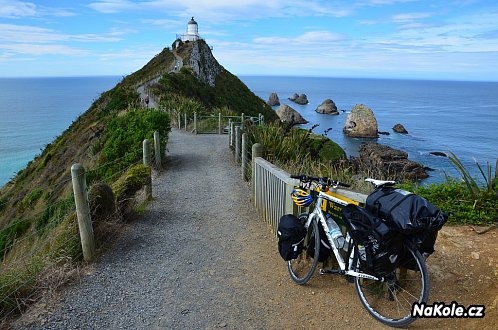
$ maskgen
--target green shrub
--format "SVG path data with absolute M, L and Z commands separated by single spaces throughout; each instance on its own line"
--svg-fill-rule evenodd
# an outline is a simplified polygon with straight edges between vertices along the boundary
M 154 131 L 159 131 L 161 139 L 161 153 L 164 154 L 164 150 L 167 138 L 167 134 L 170 130 L 170 123 L 169 116 L 166 112 L 150 109 L 142 110 L 130 110 L 123 115 L 117 117 L 110 121 L 105 130 L 104 144 L 99 161 L 98 169 L 87 173 L 87 181 L 90 182 L 97 178 L 105 182 L 109 182 L 117 175 L 126 168 L 142 159 L 143 155 L 142 145 L 144 139 L 149 139 L 152 143 Z
M 0 256 L 2 259 L 5 254 L 9 250 L 15 239 L 19 238 L 21 236 L 26 232 L 30 225 L 31 221 L 27 219 L 22 220 L 16 220 L 6 228 L 0 231 Z
M 50 229 L 55 227 L 55 226 L 63 221 L 70 212 L 74 210 L 75 206 L 74 198 L 71 194 L 68 198 L 60 200 L 57 202 L 45 208 L 41 215 L 35 220 L 35 228 L 37 232 L 41 235 L 45 233 Z
M 134 193 L 140 189 L 146 184 L 148 183 L 147 180 L 150 175 L 150 167 L 146 166 L 142 164 L 138 164 L 128 169 L 125 174 L 116 181 L 113 186 L 113 191 L 115 195 L 118 202 L 131 197 Z
M 475 195 L 466 188 L 468 188 L 465 182 L 459 182 L 449 177 L 447 181 L 439 184 L 432 184 L 425 186 L 416 186 L 413 184 L 405 184 L 401 186 L 403 189 L 410 190 L 419 195 L 425 198 L 442 210 L 442 211 L 451 213 L 447 223 L 454 224 L 490 224 L 498 221 L 498 210 L 496 206 L 498 202 L 496 195 L 485 190 L 480 191 Z
M 34 205 L 34 204 L 43 194 L 43 190 L 39 188 L 36 188 L 33 190 L 24 197 L 18 206 L 18 208 L 19 212 L 23 212 L 25 210 L 29 207 Z
M 1 212 L 6 208 L 8 203 L 8 199 L 6 197 L 2 197 L 1 199 L 0 197 L 0 212 Z
M 307 130 L 296 128 L 291 128 L 290 126 L 279 123 L 271 123 L 271 124 L 260 126 L 250 126 L 248 131 L 251 144 L 260 143 L 263 147 L 265 157 L 270 161 L 281 163 L 290 162 L 294 163 L 299 162 L 305 162 L 309 160 L 322 162 L 341 159 L 345 158 L 345 151 L 325 136 L 314 135 L 311 130 Z

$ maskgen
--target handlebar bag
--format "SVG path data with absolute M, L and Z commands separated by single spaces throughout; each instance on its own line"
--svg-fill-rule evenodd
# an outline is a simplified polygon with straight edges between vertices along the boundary
M 281 256 L 285 261 L 288 261 L 297 258 L 303 249 L 304 241 L 307 232 L 305 226 L 301 223 L 297 217 L 291 214 L 288 214 L 281 217 L 279 221 L 278 229 L 277 233 L 278 237 L 278 249 Z

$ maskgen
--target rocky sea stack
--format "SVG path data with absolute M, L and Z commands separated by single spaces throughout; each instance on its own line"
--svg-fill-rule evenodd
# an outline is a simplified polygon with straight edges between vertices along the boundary
M 339 115 L 339 113 L 336 104 L 330 99 L 325 99 L 327 100 L 323 101 L 321 105 L 317 107 L 316 112 L 322 114 Z
M 268 105 L 271 106 L 276 106 L 280 105 L 279 97 L 278 97 L 277 93 L 273 92 L 270 96 L 268 101 L 267 102 Z
M 396 132 L 402 134 L 408 134 L 408 132 L 402 124 L 397 124 L 391 129 Z
M 294 95 L 288 99 L 296 103 L 301 105 L 305 105 L 309 103 L 309 102 L 306 95 L 305 94 L 301 94 L 299 95 L 296 93 L 294 93 Z
M 305 124 L 309 122 L 303 118 L 300 114 L 299 112 L 287 105 L 281 105 L 276 111 L 276 113 L 282 122 L 284 122 L 292 125 Z
M 353 107 L 351 112 L 347 116 L 343 131 L 348 137 L 359 138 L 378 138 L 378 126 L 377 121 L 371 109 L 362 104 L 358 104 Z

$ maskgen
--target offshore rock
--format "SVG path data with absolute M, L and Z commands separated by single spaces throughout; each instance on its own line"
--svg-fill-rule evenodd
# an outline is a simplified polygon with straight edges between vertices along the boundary
M 396 124 L 392 129 L 396 132 L 402 134 L 408 134 L 408 132 L 402 124 Z
M 333 101 L 329 99 L 324 100 L 321 105 L 317 107 L 316 112 L 322 114 L 339 115 L 339 113 L 337 107 Z
M 377 121 L 371 109 L 362 104 L 358 104 L 353 107 L 351 112 L 347 116 L 345 124 L 343 128 L 343 132 L 349 137 L 358 138 L 378 138 L 378 126 Z
M 276 111 L 276 113 L 282 122 L 288 123 L 291 125 L 305 124 L 309 122 L 303 118 L 296 110 L 287 105 L 281 105 Z
M 410 180 L 412 181 L 427 178 L 428 176 L 426 169 L 422 164 L 409 160 L 406 152 L 376 143 L 370 142 L 361 144 L 359 150 L 359 154 L 360 160 L 374 175 L 378 175 L 386 177 L 395 178 L 398 180 Z
M 277 93 L 273 92 L 270 96 L 268 101 L 267 104 L 271 106 L 275 106 L 280 105 L 279 97 L 278 97 Z
M 296 103 L 301 105 L 305 105 L 309 103 L 309 102 L 306 95 L 304 94 L 302 94 L 298 95 L 297 93 L 293 93 L 295 94 L 290 98 L 288 99 Z

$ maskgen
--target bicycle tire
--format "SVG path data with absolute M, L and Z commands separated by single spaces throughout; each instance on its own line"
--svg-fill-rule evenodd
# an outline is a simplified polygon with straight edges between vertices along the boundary
M 413 259 L 407 257 L 405 262 L 400 265 L 394 272 L 384 278 L 388 279 L 384 282 L 355 277 L 355 286 L 361 301 L 366 310 L 377 320 L 384 324 L 394 327 L 404 327 L 416 320 L 411 315 L 412 307 L 414 303 L 426 303 L 429 295 L 429 279 L 425 261 L 419 251 L 413 249 L 409 246 L 405 245 L 406 256 L 412 255 Z
M 288 261 L 288 270 L 293 281 L 300 285 L 306 284 L 312 277 L 318 262 L 318 258 L 312 258 L 307 251 L 308 244 L 314 244 L 315 255 L 318 256 L 320 247 L 320 238 L 318 234 L 318 224 L 315 218 L 313 219 L 308 228 L 304 243 L 304 246 L 298 258 Z M 308 213 L 301 213 L 298 217 L 304 224 L 308 217 Z M 314 242 L 310 242 L 311 237 L 314 237 Z

